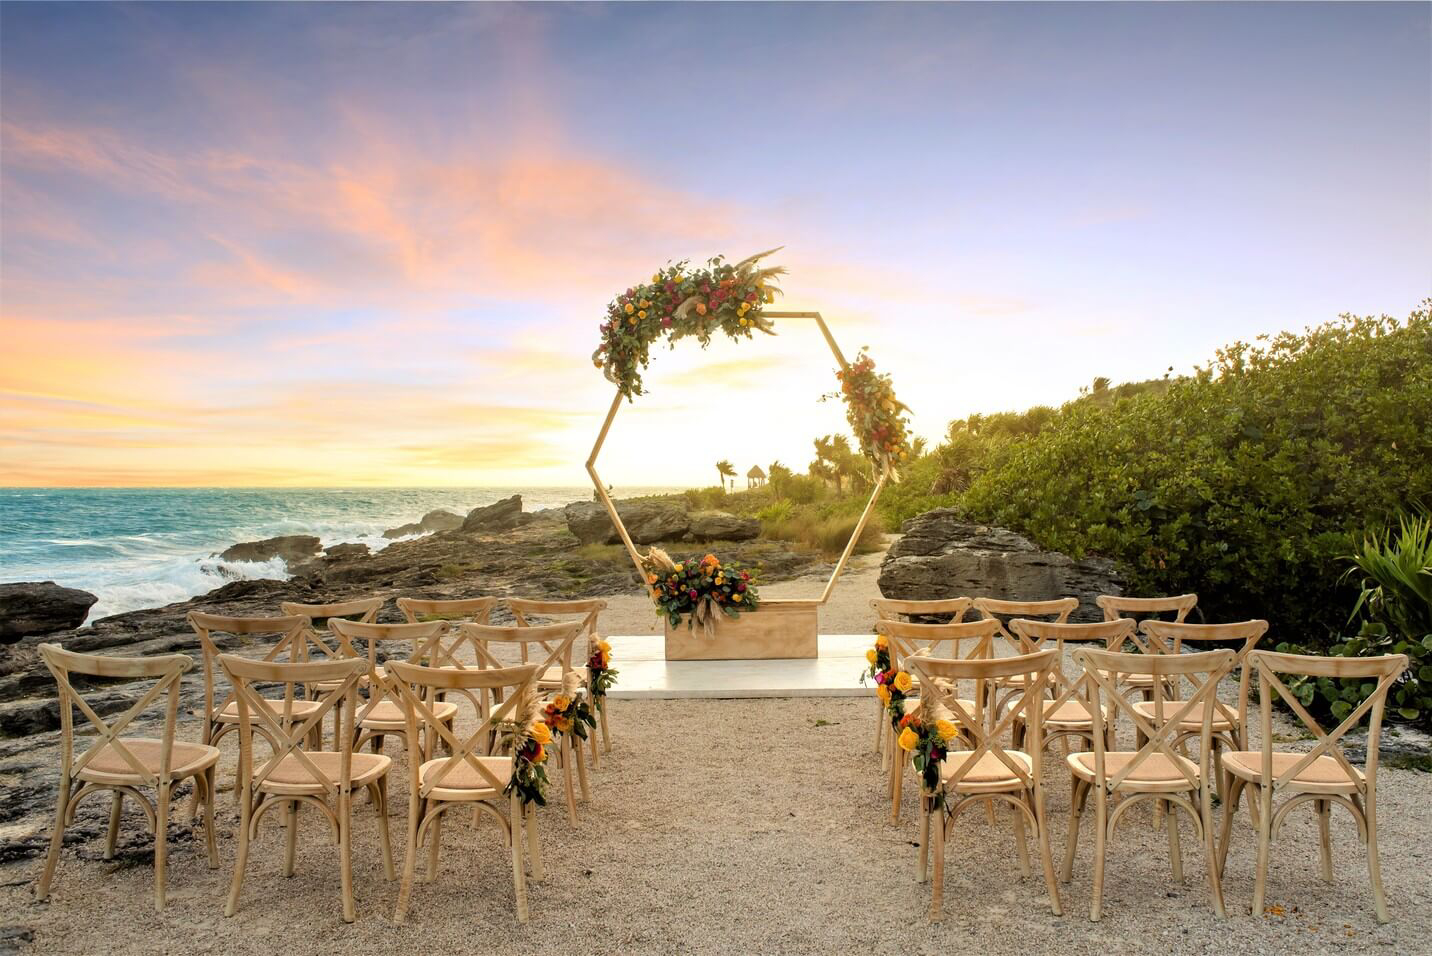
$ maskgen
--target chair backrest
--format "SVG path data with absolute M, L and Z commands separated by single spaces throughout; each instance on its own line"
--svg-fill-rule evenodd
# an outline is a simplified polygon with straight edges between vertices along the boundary
M 321 604 L 308 604 L 293 602 L 281 602 L 280 609 L 284 615 L 297 615 L 305 618 L 308 626 L 307 643 L 323 651 L 324 656 L 329 659 L 347 656 L 335 647 L 330 646 L 318 632 L 318 627 L 327 626 L 332 633 L 331 622 L 338 620 L 354 620 L 364 623 L 372 622 L 386 600 L 382 598 L 364 598 L 344 602 Z
M 484 666 L 503 666 L 492 654 L 490 645 L 497 644 L 513 645 L 519 650 L 523 663 L 527 663 L 529 652 L 535 650 L 534 645 L 540 646 L 545 654 L 539 665 L 539 674 L 553 666 L 560 666 L 564 677 L 573 670 L 572 655 L 574 642 L 584 631 L 587 625 L 585 619 L 544 625 L 514 626 L 500 626 L 477 624 L 461 624 L 458 631 L 463 638 L 471 643 L 479 660 L 485 660 Z
M 84 769 L 107 744 L 147 786 L 155 786 L 169 776 L 171 752 L 178 710 L 182 676 L 193 668 L 194 662 L 188 656 L 177 654 L 160 655 L 143 658 L 121 658 L 71 652 L 53 644 L 39 644 L 38 651 L 57 683 L 62 745 L 62 773 L 68 778 Z M 156 681 L 138 701 L 108 722 L 96 712 L 69 680 L 71 674 L 102 678 L 151 679 Z M 160 765 L 157 775 L 148 770 L 123 741 L 122 732 L 161 695 L 167 693 Z M 73 755 L 74 726 L 72 710 L 78 708 L 94 729 L 97 738 L 77 760 Z
M 214 704 L 214 680 L 221 652 L 215 641 L 215 634 L 229 634 L 253 637 L 276 636 L 277 640 L 261 660 L 273 663 L 286 653 L 288 662 L 302 662 L 307 660 L 309 637 L 312 633 L 306 618 L 296 615 L 269 617 L 243 617 L 218 615 L 192 610 L 185 618 L 200 639 L 204 676 L 204 702 L 206 714 L 211 718 L 235 700 L 233 690 L 218 704 Z M 330 650 L 324 646 L 325 655 Z
M 376 624 L 334 619 L 328 623 L 337 640 L 336 652 L 341 657 L 365 660 L 369 684 L 367 700 L 358 719 L 364 720 L 386 696 L 387 686 L 377 672 L 379 644 L 383 642 L 404 642 L 412 644 L 408 657 L 412 660 L 425 660 L 431 656 L 431 645 L 440 640 L 447 627 L 446 622 L 440 620 L 416 624 Z
M 502 725 L 524 727 L 537 716 L 535 681 L 542 665 L 527 664 L 510 667 L 460 670 L 428 667 L 394 660 L 389 665 L 392 689 L 404 711 L 410 753 L 417 753 L 420 728 L 424 729 L 423 759 L 408 759 L 411 793 L 423 799 L 454 770 L 465 764 L 492 789 L 500 793 L 506 788 L 508 780 L 495 774 L 476 757 L 485 754 L 489 742 L 503 740 Z M 466 740 L 460 741 L 446 723 L 438 719 L 428 702 L 443 692 L 476 693 L 500 699 Z M 420 765 L 430 758 L 437 737 L 445 742 L 450 752 L 443 762 L 424 779 L 420 777 Z M 507 733 L 506 739 L 511 740 L 515 734 Z
M 588 652 L 583 659 L 590 658 L 591 643 L 599 638 L 597 626 L 600 612 L 607 608 L 607 602 L 599 599 L 565 600 L 537 600 L 510 598 L 505 601 L 519 628 L 532 626 L 531 618 L 535 616 L 556 618 L 560 620 L 568 620 L 579 616 L 587 637 Z M 525 664 L 528 660 L 528 645 L 522 644 L 520 657 Z
M 465 599 L 428 599 L 409 597 L 398 597 L 396 605 L 409 623 L 437 620 L 460 622 L 486 623 L 492 610 L 500 600 L 494 596 Z
M 895 620 L 877 620 L 875 627 L 877 633 L 887 636 L 891 666 L 898 670 L 909 670 L 915 657 L 940 658 L 962 660 L 984 660 L 993 657 L 993 644 L 999 629 L 999 622 L 992 620 L 981 620 L 940 624 L 913 623 Z M 976 681 L 973 696 L 983 717 L 985 684 Z
M 947 618 L 943 623 L 959 623 L 972 605 L 972 599 L 965 597 L 928 600 L 908 600 L 881 598 L 873 599 L 871 605 L 879 619 L 884 620 Z
M 1072 657 L 1084 670 L 1080 681 L 1085 705 L 1093 720 L 1094 779 L 1112 791 L 1117 789 L 1154 755 L 1161 755 L 1186 778 L 1190 789 L 1200 789 L 1203 781 L 1210 780 L 1212 723 L 1218 682 L 1233 669 L 1235 654 L 1226 649 L 1189 654 L 1137 654 L 1083 647 L 1074 650 Z M 1128 715 L 1146 742 L 1111 778 L 1106 775 L 1106 725 L 1117 723 L 1120 711 Z M 1175 747 L 1187 718 L 1194 715 L 1201 717 L 1200 774 L 1190 772 Z M 1153 717 L 1140 713 L 1123 695 L 1120 680 L 1129 675 L 1152 676 Z M 1191 685 L 1179 700 L 1167 700 L 1165 690 L 1166 684 Z
M 1071 597 L 1042 601 L 1013 601 L 982 597 L 973 599 L 973 606 L 982 619 L 1000 621 L 1000 634 L 1012 654 L 1024 654 L 1021 644 L 1009 629 L 1009 623 L 1016 619 L 1032 620 L 1046 618 L 1056 623 L 1064 623 L 1078 606 L 1078 598 Z
M 1056 663 L 1057 651 L 1044 650 L 1012 657 L 973 660 L 944 659 L 922 656 L 911 658 L 910 665 L 921 676 L 922 690 L 921 710 L 927 720 L 936 704 L 946 707 L 955 717 L 957 725 L 973 744 L 964 754 L 963 759 L 945 785 L 954 788 L 985 754 L 993 756 L 1030 790 L 1041 785 L 1044 711 L 1040 705 L 1044 699 L 1044 692 Z M 955 688 L 960 680 L 971 680 L 978 686 L 1002 678 L 1020 678 L 1029 691 L 996 722 L 987 720 L 981 712 L 983 702 L 977 695 L 973 713 L 957 699 Z M 1017 719 L 1025 721 L 1027 746 L 1031 764 L 1028 768 L 999 742 Z M 947 741 L 953 755 L 957 741 Z
M 1110 621 L 1125 617 L 1138 619 L 1142 616 L 1169 613 L 1174 614 L 1174 622 L 1183 622 L 1196 605 L 1198 599 L 1195 593 L 1172 596 L 1146 598 L 1118 595 L 1099 595 L 1094 603 L 1102 609 L 1105 621 Z
M 1198 624 L 1151 620 L 1145 620 L 1139 625 L 1144 641 L 1135 640 L 1143 652 L 1181 654 L 1185 643 L 1230 645 L 1235 655 L 1234 669 L 1240 673 L 1238 702 L 1235 716 L 1221 700 L 1217 705 L 1220 714 L 1236 728 L 1238 737 L 1241 741 L 1245 736 L 1249 683 L 1247 672 L 1246 659 L 1268 629 L 1268 621 L 1260 620 L 1214 624 Z
M 224 653 L 218 661 L 233 687 L 238 707 L 240 748 L 239 785 L 246 799 L 290 756 L 306 770 L 312 782 L 333 796 L 350 789 L 355 699 L 359 680 L 365 671 L 365 661 L 356 658 L 294 663 L 255 660 Z M 331 776 L 312 760 L 304 745 L 312 733 L 321 728 L 325 715 L 341 703 L 343 727 L 336 734 L 340 763 L 338 776 Z M 334 681 L 338 682 L 320 693 L 316 707 L 299 722 L 292 709 L 296 689 Z M 256 770 L 252 751 L 255 723 L 272 746 L 272 754 Z M 259 683 L 284 685 L 283 707 L 270 706 L 254 687 Z
M 1045 649 L 1051 642 L 1057 655 L 1050 681 L 1055 700 L 1049 709 L 1054 710 L 1076 697 L 1082 685 L 1078 674 L 1070 674 L 1065 670 L 1064 657 L 1065 645 L 1099 643 L 1107 650 L 1122 648 L 1124 641 L 1133 637 L 1137 623 L 1130 619 L 1119 619 L 1109 622 L 1077 623 L 1039 621 L 1020 618 L 1012 621 L 1010 627 L 1019 642 L 1022 654 Z
M 1350 781 L 1357 781 L 1357 776 L 1342 750 L 1341 741 L 1366 715 L 1370 715 L 1361 792 L 1366 793 L 1374 788 L 1379 755 L 1381 726 L 1388 692 L 1409 665 L 1408 655 L 1396 654 L 1365 658 L 1326 657 L 1289 654 L 1254 650 L 1248 654 L 1249 669 L 1258 674 L 1263 778 L 1272 781 L 1275 789 L 1293 779 L 1321 756 L 1330 756 L 1340 764 Z M 1289 675 L 1322 679 L 1352 679 L 1376 682 L 1371 692 L 1330 731 L 1324 729 L 1278 675 Z M 1297 761 L 1275 777 L 1273 771 L 1272 700 L 1275 692 L 1315 736 L 1318 742 Z

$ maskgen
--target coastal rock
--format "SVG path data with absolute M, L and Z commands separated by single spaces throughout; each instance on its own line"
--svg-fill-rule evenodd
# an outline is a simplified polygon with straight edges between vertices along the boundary
M 48 634 L 78 627 L 82 624 L 91 607 L 98 599 L 94 594 L 81 590 L 59 586 L 54 581 L 0 584 L 0 643 L 13 643 L 25 637 Z
M 383 538 L 391 539 L 438 532 L 455 530 L 463 526 L 464 520 L 462 516 L 443 509 L 436 509 L 427 513 L 419 521 L 384 530 Z
M 1010 530 L 967 523 L 955 509 L 942 508 L 914 517 L 902 526 L 903 535 L 891 548 L 882 562 L 878 585 L 885 597 L 903 599 L 931 599 L 964 596 L 1034 601 L 1071 596 L 1080 598 L 1081 606 L 1069 619 L 1076 621 L 1102 620 L 1102 615 L 1093 602 L 1099 594 L 1122 594 L 1122 581 L 1111 561 L 1094 557 L 1076 561 L 1059 552 L 1041 550 L 1028 539 Z
M 760 521 L 752 517 L 740 516 L 718 511 L 691 512 L 689 532 L 693 539 L 699 541 L 724 540 L 729 541 L 750 540 L 758 537 L 761 529 Z
M 287 535 L 252 542 L 238 543 L 223 551 L 219 556 L 223 561 L 254 562 L 263 562 L 278 558 L 282 559 L 286 565 L 295 566 L 316 556 L 319 552 L 321 543 L 319 537 L 308 535 Z
M 659 500 L 626 500 L 616 502 L 617 509 L 634 543 L 647 544 L 682 539 L 691 528 L 690 517 L 684 509 L 672 502 Z M 597 502 L 575 502 L 566 506 L 564 512 L 569 530 L 583 544 L 620 542 L 620 538 L 603 505 Z
M 366 556 L 371 552 L 368 545 L 360 543 L 341 543 L 324 549 L 324 557 L 331 560 L 338 560 Z
M 486 506 L 476 508 L 470 511 L 461 524 L 463 532 L 508 530 L 524 522 L 521 494 L 519 494 Z

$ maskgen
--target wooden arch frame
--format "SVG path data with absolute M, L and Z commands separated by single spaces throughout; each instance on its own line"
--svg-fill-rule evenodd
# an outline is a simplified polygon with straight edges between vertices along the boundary
M 596 461 L 624 398 L 623 392 L 618 388 L 590 454 L 586 462 L 586 469 L 594 485 L 595 491 L 611 519 L 637 571 L 639 579 L 644 580 L 646 572 L 642 557 L 625 526 L 596 469 Z M 894 476 L 888 465 L 882 469 L 872 491 L 871 496 L 824 588 L 819 599 L 791 600 L 782 599 L 781 604 L 798 606 L 817 607 L 826 603 L 847 563 L 887 482 Z M 812 311 L 762 311 L 761 315 L 767 319 L 801 319 L 814 321 L 841 369 L 848 370 L 849 365 L 820 313 Z

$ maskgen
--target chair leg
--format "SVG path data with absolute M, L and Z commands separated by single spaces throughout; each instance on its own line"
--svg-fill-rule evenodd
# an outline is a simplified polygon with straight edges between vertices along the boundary
M 298 823 L 298 800 L 291 800 L 286 802 L 285 809 L 285 857 L 283 874 L 287 878 L 293 877 L 295 869 Z
M 377 812 L 384 865 L 385 878 L 391 881 L 395 878 L 395 874 L 388 816 L 387 785 L 387 776 L 382 776 L 370 786 L 371 800 Z
M 874 752 L 883 756 L 883 747 L 884 737 L 883 733 L 884 719 L 884 709 L 878 697 L 874 698 L 876 706 L 875 735 L 875 743 Z
M 351 830 L 352 798 L 351 791 L 341 791 L 338 798 L 339 808 L 340 854 L 340 876 L 344 922 L 351 923 L 355 921 L 356 916 L 353 892 Z
M 1014 808 L 1014 816 L 1015 836 L 1021 876 L 1027 879 L 1031 874 L 1030 857 L 1026 837 L 1026 821 L 1023 811 Z M 993 801 L 989 801 L 989 806 L 993 810 Z
M 1209 781 L 1205 780 L 1201 795 L 1201 817 L 1204 855 L 1208 876 L 1211 901 L 1217 916 L 1221 919 L 1226 918 L 1226 911 L 1221 882 L 1220 864 L 1213 835 L 1214 821 Z
M 531 881 L 540 883 L 545 880 L 545 873 L 539 836 L 535 805 L 527 805 L 524 809 L 524 829 L 527 841 L 527 851 Z
M 1231 838 L 1233 819 L 1237 811 L 1238 805 L 1246 782 L 1241 779 L 1230 775 L 1230 779 L 1223 806 L 1223 816 L 1218 848 L 1218 872 L 1221 878 L 1225 871 L 1227 855 Z
M 904 772 L 907 761 L 905 752 L 896 744 L 894 748 L 896 752 L 892 757 L 890 775 L 890 792 L 891 806 L 890 825 L 897 825 L 899 821 L 902 798 Z
M 1060 880 L 1067 883 L 1071 880 L 1074 859 L 1077 848 L 1083 805 L 1089 790 L 1089 785 L 1076 777 L 1072 779 L 1070 799 L 1070 816 L 1066 838 L 1066 849 L 1060 873 Z
M 523 811 L 519 797 L 515 792 L 510 796 L 508 817 L 509 821 L 515 901 L 518 921 L 522 923 L 527 922 L 529 917 L 526 887 L 526 878 L 523 861 Z
M 602 748 L 604 752 L 610 753 L 611 749 L 611 738 L 608 726 L 606 711 L 604 706 L 599 714 L 599 718 L 602 740 Z
M 943 808 L 936 810 L 933 822 L 934 835 L 933 839 L 934 869 L 931 894 L 930 922 L 939 922 L 943 915 L 942 911 L 945 867 L 945 830 L 947 823 L 945 812 Z
M 562 765 L 564 791 L 567 807 L 569 824 L 575 827 L 577 823 L 576 801 L 571 740 L 569 735 L 563 734 L 559 748 L 559 754 Z
M 1260 918 L 1264 911 L 1271 839 L 1272 805 L 1272 786 L 1265 785 L 1254 785 L 1257 801 L 1261 809 L 1258 816 L 1258 839 L 1257 858 L 1252 915 L 1256 918 Z
M 241 807 L 239 834 L 239 842 L 232 881 L 225 909 L 225 917 L 232 917 L 236 914 L 249 849 L 250 837 L 251 798 L 248 793 L 242 792 L 245 788 L 235 787 L 236 791 L 240 791 Z
M 1041 790 L 1034 794 L 1026 793 L 1026 798 L 1032 802 L 1036 821 L 1037 831 L 1035 836 L 1038 841 L 1042 867 L 1047 888 L 1050 898 L 1053 915 L 1062 916 L 1062 908 L 1058 888 L 1058 883 L 1053 865 L 1051 844 L 1043 792 Z
M 926 881 L 928 873 L 929 843 L 931 836 L 931 798 L 922 793 L 919 804 L 919 830 L 916 875 L 917 882 L 922 883 Z
M 422 816 L 423 800 L 417 793 L 410 793 L 406 847 L 398 899 L 394 915 L 394 921 L 400 924 L 405 922 L 414 880 L 418 847 L 418 831 Z
M 1387 905 L 1381 875 L 1376 820 L 1375 794 L 1368 792 L 1365 810 L 1365 821 L 1367 833 L 1367 850 L 1370 881 L 1374 897 L 1376 916 L 1380 923 L 1390 922 L 1390 915 Z
M 155 871 L 154 876 L 155 892 L 154 901 L 156 911 L 162 911 L 165 905 L 166 889 L 167 843 L 167 827 L 171 798 L 171 781 L 161 781 L 157 791 L 156 814 L 156 822 L 154 836 Z
M 1332 855 L 1330 825 L 1330 814 L 1331 802 L 1326 800 L 1316 800 L 1315 804 L 1319 830 L 1321 875 L 1322 879 L 1325 883 L 1331 883 L 1333 879 L 1332 870 Z
M 1177 803 L 1167 802 L 1168 809 L 1165 824 L 1167 830 L 1171 868 L 1173 880 L 1180 884 L 1184 884 L 1180 839 L 1178 813 L 1179 807 Z
M 196 791 L 201 778 L 204 786 L 203 803 L 203 813 L 209 868 L 216 869 L 220 866 L 217 848 L 217 836 L 214 816 L 216 793 L 215 794 L 217 767 L 211 767 L 199 777 L 195 777 Z
M 115 789 L 112 793 L 112 800 L 103 859 L 107 861 L 113 859 L 116 848 L 120 825 L 123 797 L 122 791 Z
M 438 874 L 442 816 L 434 813 L 439 806 L 436 801 L 428 800 L 428 812 L 433 815 L 429 827 L 430 842 L 428 864 L 424 879 L 425 882 L 433 882 Z
M 577 739 L 572 748 L 576 759 L 582 803 L 589 803 L 591 799 L 590 790 L 590 782 L 585 752 L 584 741 Z
M 1099 785 L 1095 797 L 1096 825 L 1096 839 L 1091 901 L 1090 920 L 1096 922 L 1101 919 L 1104 872 L 1108 833 L 1107 795 L 1104 786 Z

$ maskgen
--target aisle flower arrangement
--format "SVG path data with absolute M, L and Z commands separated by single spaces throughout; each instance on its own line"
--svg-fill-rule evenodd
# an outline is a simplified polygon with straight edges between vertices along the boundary
M 547 750 L 553 739 L 552 729 L 543 719 L 534 719 L 515 733 L 511 745 L 515 753 L 512 777 L 504 791 L 507 796 L 515 792 L 524 804 L 546 805 L 545 792 L 548 781 L 544 765 L 548 755 Z
M 680 625 L 683 614 L 688 616 L 688 627 L 702 626 L 710 634 L 720 613 L 735 618 L 743 611 L 755 611 L 760 603 L 754 572 L 734 562 L 724 562 L 712 554 L 675 563 L 663 550 L 652 548 L 646 559 L 647 583 L 656 611 L 674 627 Z
M 591 707 L 580 692 L 563 691 L 552 698 L 544 707 L 542 720 L 551 730 L 554 735 L 571 735 L 582 741 L 587 740 L 589 728 L 595 727 L 596 721 Z
M 868 678 L 873 679 L 876 686 L 876 693 L 881 702 L 894 729 L 899 730 L 903 725 L 899 722 L 905 717 L 904 702 L 913 686 L 913 681 L 909 673 L 895 668 L 889 650 L 888 638 L 881 634 L 876 637 L 874 647 L 866 652 L 868 667 L 861 675 L 862 684 Z
M 901 717 L 897 724 L 899 731 L 897 743 L 901 749 L 911 753 L 914 766 L 921 778 L 924 792 L 932 796 L 936 807 L 942 806 L 944 798 L 940 764 L 949 750 L 950 745 L 958 735 L 958 727 L 949 720 L 937 720 L 931 723 L 922 719 L 918 711 Z
M 611 667 L 611 644 L 603 639 L 598 639 L 590 644 L 591 650 L 587 663 L 589 678 L 588 685 L 594 706 L 599 711 L 605 708 L 605 699 L 611 688 L 615 686 L 617 677 L 619 672 Z

